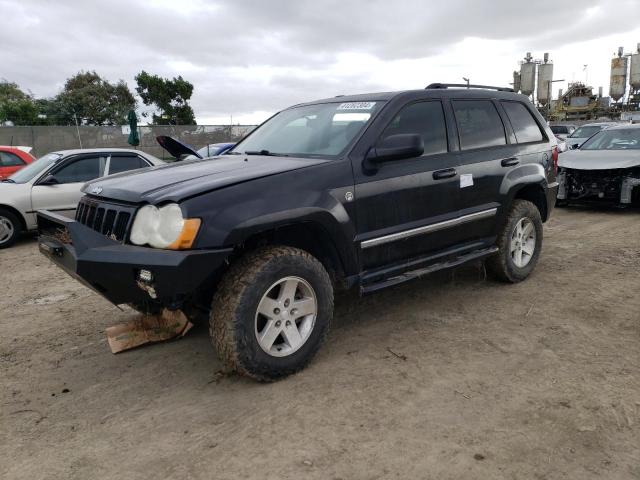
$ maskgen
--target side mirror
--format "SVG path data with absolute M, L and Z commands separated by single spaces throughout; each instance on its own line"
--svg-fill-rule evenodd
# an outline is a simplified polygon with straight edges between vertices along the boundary
M 56 185 L 60 183 L 56 178 L 54 175 L 49 174 L 43 179 L 39 182 L 39 185 Z
M 579 148 L 581 146 L 578 144 L 574 144 L 570 146 L 571 150 L 575 150 Z
M 367 161 L 375 164 L 388 161 L 392 161 L 418 157 L 424 153 L 424 142 L 422 136 L 418 134 L 397 134 L 384 138 L 380 143 L 370 150 L 367 156 Z

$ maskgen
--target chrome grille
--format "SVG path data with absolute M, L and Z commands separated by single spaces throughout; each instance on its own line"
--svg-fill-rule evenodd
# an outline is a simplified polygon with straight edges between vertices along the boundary
M 75 219 L 80 223 L 104 235 L 117 241 L 122 242 L 126 239 L 135 208 L 130 206 L 98 202 L 84 197 L 80 202 L 77 209 Z

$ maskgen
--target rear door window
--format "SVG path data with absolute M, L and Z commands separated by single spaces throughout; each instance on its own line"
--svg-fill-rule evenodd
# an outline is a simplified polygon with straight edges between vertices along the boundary
M 148 166 L 141 158 L 136 155 L 131 155 L 127 156 L 112 156 L 110 162 L 109 170 L 108 175 L 134 170 Z
M 424 143 L 424 155 L 432 155 L 447 152 L 447 134 L 444 114 L 441 101 L 422 101 L 405 106 L 388 125 L 382 134 L 381 139 L 398 134 L 418 134 L 422 136 Z
M 511 123 L 518 143 L 539 142 L 543 140 L 543 136 L 539 126 L 528 108 L 523 104 L 519 102 L 509 101 L 502 101 L 501 103 Z
M 453 100 L 452 103 L 458 128 L 461 147 L 462 150 L 467 150 L 497 146 L 506 145 L 506 139 L 504 126 L 497 110 L 492 101 L 488 100 Z

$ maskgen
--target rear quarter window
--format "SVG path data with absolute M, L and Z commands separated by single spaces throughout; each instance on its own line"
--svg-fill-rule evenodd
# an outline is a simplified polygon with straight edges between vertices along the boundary
M 541 142 L 544 138 L 540 128 L 528 108 L 523 103 L 512 101 L 502 101 L 501 103 L 507 115 L 512 126 L 518 143 Z

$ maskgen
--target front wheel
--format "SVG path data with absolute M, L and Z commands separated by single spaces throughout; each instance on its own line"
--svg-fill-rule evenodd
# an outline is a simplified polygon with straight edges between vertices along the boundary
M 306 251 L 290 247 L 277 246 L 262 248 L 245 256 L 232 266 L 221 282 L 213 298 L 210 320 L 210 334 L 219 356 L 226 365 L 243 374 L 261 381 L 271 381 L 291 374 L 301 369 L 312 359 L 327 335 L 333 313 L 333 288 L 328 274 L 322 264 Z
M 517 199 L 513 203 L 497 239 L 498 253 L 488 259 L 486 264 L 489 271 L 498 279 L 506 282 L 515 283 L 526 279 L 534 269 L 539 257 L 543 238 L 543 228 L 540 213 L 537 207 L 531 202 L 524 200 Z
M 22 229 L 22 226 L 15 214 L 8 210 L 0 209 L 0 249 L 7 248 L 13 245 L 18 238 Z

